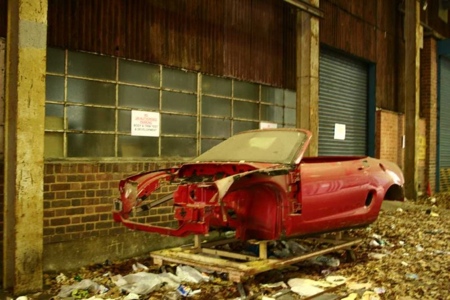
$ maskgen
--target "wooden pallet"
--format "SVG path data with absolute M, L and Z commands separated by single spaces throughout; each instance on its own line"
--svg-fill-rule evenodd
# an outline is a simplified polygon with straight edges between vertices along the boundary
M 201 243 L 201 236 L 195 236 L 193 245 L 186 247 L 179 247 L 151 252 L 150 255 L 153 259 L 154 264 L 162 266 L 165 262 L 182 264 L 228 274 L 229 281 L 240 282 L 244 279 L 269 270 L 281 268 L 290 265 L 298 263 L 305 260 L 339 250 L 347 250 L 361 243 L 362 239 L 345 239 L 338 235 L 334 238 L 320 237 L 304 239 L 302 240 L 315 243 L 325 243 L 330 245 L 328 247 L 308 253 L 293 257 L 276 259 L 267 257 L 267 244 L 271 241 L 250 241 L 250 243 L 259 245 L 259 257 L 215 249 L 214 247 L 235 242 L 235 239 L 228 239 L 206 243 Z

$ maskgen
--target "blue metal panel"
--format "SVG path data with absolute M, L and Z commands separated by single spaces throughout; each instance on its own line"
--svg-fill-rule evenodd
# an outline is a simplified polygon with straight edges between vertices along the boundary
M 446 39 L 438 42 L 438 55 L 450 55 L 450 39 Z
M 375 117 L 376 113 L 376 64 L 369 64 L 368 85 L 368 126 L 367 155 L 374 157 L 375 155 L 375 134 L 376 121 Z
M 441 168 L 450 168 L 450 130 L 448 130 L 450 127 L 450 59 L 443 56 L 441 56 L 439 62 L 438 101 L 438 154 L 437 165 L 438 175 L 440 172 Z M 446 186 L 444 190 L 449 190 L 450 187 Z M 438 189 L 444 188 L 440 184 Z

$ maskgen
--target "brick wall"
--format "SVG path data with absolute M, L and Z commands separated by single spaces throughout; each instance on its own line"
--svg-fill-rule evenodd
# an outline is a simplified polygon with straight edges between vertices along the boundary
M 383 110 L 377 110 L 376 117 L 376 157 L 389 160 L 398 164 L 403 169 L 403 165 L 404 151 L 402 146 L 403 142 L 404 128 L 404 115 L 394 112 Z
M 130 175 L 144 171 L 172 167 L 174 163 L 166 162 L 162 163 L 144 162 L 46 162 L 44 180 L 44 244 L 59 243 L 92 237 L 118 235 L 123 234 L 128 230 L 122 225 L 112 220 L 112 211 L 113 199 L 118 197 L 118 181 Z M 167 203 L 165 206 L 152 209 L 135 217 L 142 221 L 151 222 L 163 226 L 173 225 L 171 203 Z M 162 193 L 170 191 L 170 186 L 160 191 Z
M 437 139 L 436 135 L 437 127 L 437 58 L 436 54 L 437 50 L 437 42 L 434 37 L 428 36 L 430 37 L 424 37 L 424 43 L 420 58 L 421 60 L 420 76 L 421 88 L 420 94 L 421 100 L 420 107 L 421 117 L 425 118 L 426 126 L 426 142 L 427 148 L 425 160 L 425 169 L 424 180 L 427 186 L 429 184 L 432 191 L 435 191 L 436 187 L 436 150 Z
M 395 162 L 403 169 L 404 163 L 403 134 L 404 136 L 404 115 L 394 112 L 383 110 L 378 110 L 376 116 L 376 157 Z M 426 192 L 427 187 L 426 172 L 426 158 L 428 154 L 428 148 L 426 144 L 427 130 L 426 120 L 420 119 L 418 123 L 418 139 L 417 154 L 419 159 L 417 167 L 418 169 L 418 189 L 419 194 Z

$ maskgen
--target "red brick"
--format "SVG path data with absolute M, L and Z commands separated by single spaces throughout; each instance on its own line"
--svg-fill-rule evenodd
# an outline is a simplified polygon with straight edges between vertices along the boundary
M 66 217 L 64 218 L 59 218 L 51 219 L 50 224 L 51 222 L 51 226 L 61 226 L 70 224 L 70 218 Z

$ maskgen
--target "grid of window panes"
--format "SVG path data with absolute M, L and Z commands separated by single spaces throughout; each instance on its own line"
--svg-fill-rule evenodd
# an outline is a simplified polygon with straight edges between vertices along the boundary
M 208 149 L 237 132 L 259 128 L 260 122 L 276 123 L 278 127 L 294 127 L 296 106 L 295 92 L 237 80 L 206 75 L 162 66 L 87 53 L 48 48 L 46 87 L 46 117 L 45 154 L 47 158 L 83 157 L 193 157 Z M 160 113 L 160 137 L 135 136 L 131 135 L 131 110 L 149 111 Z

